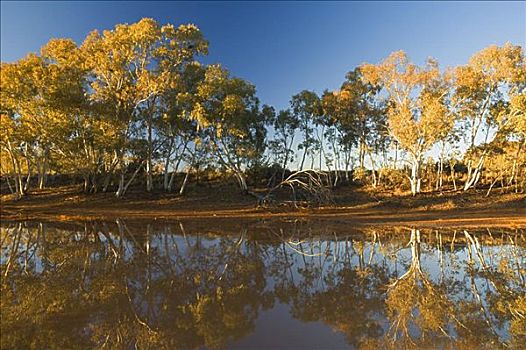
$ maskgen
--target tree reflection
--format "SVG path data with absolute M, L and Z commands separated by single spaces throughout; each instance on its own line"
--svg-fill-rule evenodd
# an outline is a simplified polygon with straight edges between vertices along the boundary
M 9 277 L 2 280 L 2 348 L 48 348 L 51 343 L 58 348 L 91 347 L 96 344 L 105 347 L 173 348 L 224 347 L 229 341 L 243 337 L 254 329 L 254 323 L 260 309 L 272 305 L 272 297 L 264 291 L 266 282 L 263 273 L 263 264 L 256 244 L 241 244 L 243 239 L 224 239 L 205 247 L 196 241 L 184 247 L 167 235 L 152 237 L 147 227 L 145 236 L 133 237 L 121 221 L 118 232 L 108 232 L 107 228 L 87 227 L 84 233 L 77 232 L 73 237 L 56 230 L 46 245 L 39 246 L 39 256 L 48 256 L 47 270 L 40 272 L 38 266 L 44 261 L 35 261 L 32 271 L 23 272 L 22 264 L 14 264 L 15 259 L 19 263 L 26 250 L 21 241 L 34 230 L 16 230 L 17 234 L 6 232 L 11 237 L 6 262 L 2 261 L 2 274 Z
M 397 348 L 420 347 L 471 348 L 479 346 L 520 348 L 526 340 L 526 258 L 523 231 L 475 233 L 462 230 L 447 234 L 436 231 L 389 231 L 367 230 L 351 234 L 296 232 L 266 228 L 267 238 L 256 238 L 247 230 L 220 236 L 200 231 L 190 233 L 185 225 L 132 225 L 118 219 L 115 223 L 89 223 L 73 226 L 54 226 L 50 224 L 17 223 L 1 228 L 1 348 L 164 348 L 168 349 L 223 348 L 254 332 L 259 314 L 279 303 L 288 305 L 290 316 L 303 322 L 321 321 L 346 337 L 348 344 L 356 348 Z
M 434 284 L 422 270 L 421 261 L 421 238 L 419 230 L 412 229 L 409 243 L 411 252 L 411 258 L 409 267 L 405 273 L 390 284 L 385 302 L 388 316 L 391 324 L 388 335 L 392 344 L 400 343 L 406 346 L 416 346 L 418 341 L 420 346 L 428 346 L 438 343 L 440 336 L 449 337 L 447 330 L 450 318 L 456 321 L 451 300 L 450 301 L 444 284 Z
M 295 249 L 284 250 L 281 259 L 285 261 L 292 261 L 300 256 L 300 262 L 295 265 L 297 276 L 297 281 L 292 280 L 293 273 L 275 276 L 281 287 L 281 301 L 291 303 L 291 312 L 294 317 L 306 322 L 315 321 L 322 321 L 345 335 L 349 344 L 357 346 L 362 338 L 376 337 L 382 334 L 382 328 L 377 315 L 383 311 L 383 288 L 389 279 L 389 273 L 382 262 L 365 261 L 365 246 L 369 249 L 372 258 L 375 247 L 375 243 L 371 245 L 363 240 L 354 240 L 347 238 L 328 242 L 320 246 L 319 241 L 306 240 L 297 245 Z

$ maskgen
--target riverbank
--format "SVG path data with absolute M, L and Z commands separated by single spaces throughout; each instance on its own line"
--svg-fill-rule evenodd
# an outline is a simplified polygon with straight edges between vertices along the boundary
M 132 192 L 124 199 L 117 199 L 111 193 L 88 194 L 81 193 L 76 186 L 58 188 L 33 191 L 29 196 L 16 200 L 10 195 L 2 195 L 1 216 L 3 220 L 37 220 L 60 221 L 111 220 L 122 218 L 135 220 L 200 221 L 207 225 L 208 220 L 221 221 L 258 220 L 262 219 L 277 220 L 315 220 L 334 225 L 371 226 L 465 227 L 500 227 L 504 226 L 519 227 L 526 227 L 526 195 L 511 193 L 494 193 L 488 197 L 483 196 L 485 191 L 465 193 L 455 192 L 429 193 L 414 197 L 407 194 L 393 195 L 387 192 L 375 191 L 356 188 L 344 188 L 336 194 L 334 204 L 330 206 L 298 209 L 290 205 L 280 205 L 269 208 L 257 208 L 253 197 L 238 194 L 234 188 L 225 187 L 195 191 L 184 197 L 172 194 Z

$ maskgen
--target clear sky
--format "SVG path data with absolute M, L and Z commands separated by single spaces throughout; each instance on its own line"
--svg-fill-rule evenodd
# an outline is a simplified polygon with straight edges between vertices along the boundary
M 346 72 L 365 61 L 376 63 L 392 52 L 403 48 L 416 63 L 423 63 L 426 57 L 433 56 L 444 66 L 463 64 L 475 52 L 491 44 L 502 44 L 507 41 L 524 46 L 526 38 L 526 2 L 124 2 L 11 2 L 1 1 L 1 61 L 15 61 L 31 51 L 36 51 L 52 37 L 69 37 L 80 43 L 92 29 L 111 29 L 115 24 L 135 22 L 143 17 L 151 17 L 162 23 L 182 24 L 190 22 L 199 26 L 210 43 L 210 55 L 204 62 L 220 62 L 235 75 L 245 78 L 255 84 L 261 101 L 282 108 L 286 106 L 291 95 L 303 89 L 312 89 L 321 93 L 325 88 L 334 89 L 340 85 Z

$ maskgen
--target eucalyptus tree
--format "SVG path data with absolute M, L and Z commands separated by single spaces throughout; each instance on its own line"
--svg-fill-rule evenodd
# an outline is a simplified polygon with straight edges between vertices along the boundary
M 180 73 L 177 84 L 163 93 L 160 98 L 160 110 L 162 114 L 157 122 L 156 129 L 157 133 L 161 140 L 160 148 L 164 158 L 164 173 L 163 190 L 171 192 L 176 173 L 186 158 L 187 163 L 193 164 L 193 160 L 194 156 L 188 156 L 192 147 L 198 142 L 199 134 L 197 130 L 198 125 L 196 121 L 192 119 L 190 115 L 194 107 L 194 104 L 198 101 L 197 88 L 204 78 L 206 67 L 197 62 L 193 62 L 184 67 Z
M 383 111 L 376 96 L 382 87 L 364 81 L 359 67 L 346 74 L 346 79 L 339 90 L 324 95 L 324 106 L 327 113 L 340 125 L 340 129 L 344 130 L 347 134 L 353 138 L 353 143 L 358 145 L 358 152 L 359 166 L 364 168 L 365 157 L 375 140 L 379 139 L 382 134 L 382 130 L 386 128 Z
M 505 125 L 502 131 L 512 145 L 516 145 L 515 149 L 512 154 L 510 175 L 508 185 L 515 183 L 516 192 L 520 189 L 524 191 L 526 183 L 526 67 L 523 66 L 518 72 L 517 77 L 518 87 L 517 92 L 510 96 L 510 102 L 504 105 L 499 116 L 500 120 L 505 120 Z
M 209 144 L 211 152 L 222 167 L 231 172 L 236 178 L 243 193 L 248 192 L 248 187 L 244 171 L 262 158 L 265 151 L 266 127 L 268 119 L 259 106 L 259 101 L 255 94 L 255 87 L 243 79 L 231 77 L 228 71 L 218 65 L 207 66 L 204 79 L 198 88 L 198 100 L 191 113 L 191 118 L 198 122 L 198 128 L 204 132 L 204 137 L 199 141 Z
M 52 128 L 48 133 L 51 140 L 51 153 L 54 158 L 55 171 L 80 174 L 83 178 L 85 191 L 96 191 L 98 187 L 97 177 L 101 170 L 109 160 L 106 153 L 108 144 L 111 144 L 112 139 L 108 130 L 112 127 L 99 117 L 97 106 L 91 104 L 86 96 L 88 69 L 85 63 L 84 52 L 70 39 L 52 39 L 41 50 L 41 56 L 48 73 L 42 83 L 51 91 L 46 98 L 46 118 L 54 121 Z
M 430 58 L 424 67 L 420 67 L 410 62 L 405 52 L 399 51 L 393 53 L 381 63 L 376 65 L 368 64 L 361 65 L 361 69 L 365 81 L 374 85 L 381 84 L 388 97 L 388 106 L 387 115 L 390 134 L 411 157 L 411 172 L 410 181 L 412 194 L 415 195 L 421 191 L 421 182 L 420 169 L 425 152 L 429 150 L 443 131 L 453 127 L 453 117 L 451 112 L 448 108 L 448 99 L 449 91 L 446 80 L 439 70 L 438 63 Z
M 504 131 L 509 123 L 513 124 L 514 120 L 521 120 L 520 116 L 524 116 L 524 110 L 520 102 L 524 97 L 526 81 L 524 49 L 520 46 L 515 46 L 510 43 L 507 43 L 501 47 L 494 45 L 488 47 L 473 55 L 467 64 L 456 68 L 454 74 L 453 96 L 456 109 L 463 124 L 468 146 L 467 161 L 468 174 L 464 187 L 464 191 L 476 185 L 480 179 L 484 164 L 488 151 L 487 145 Z M 479 138 L 484 139 L 480 144 Z
M 318 124 L 317 120 L 322 116 L 322 111 L 320 99 L 315 92 L 306 90 L 304 90 L 293 96 L 290 102 L 293 115 L 299 120 L 299 129 L 303 136 L 303 139 L 297 148 L 303 150 L 303 154 L 300 162 L 299 171 L 303 170 L 307 154 L 309 153 L 313 154 L 313 149 L 320 146 L 313 134 L 314 132 L 314 127 Z
M 119 24 L 112 30 L 107 30 L 100 34 L 95 30 L 87 37 L 82 46 L 86 53 L 86 60 L 90 68 L 90 96 L 92 100 L 106 105 L 108 109 L 107 118 L 115 122 L 115 131 L 120 141 L 116 151 L 120 174 L 119 187 L 116 193 L 117 197 L 124 195 L 127 187 L 142 167 L 146 167 L 146 190 L 152 190 L 153 186 L 152 176 L 153 158 L 155 147 L 155 134 L 153 129 L 156 119 L 160 117 L 159 108 L 159 98 L 168 89 L 173 88 L 179 84 L 180 72 L 188 64 L 194 61 L 196 55 L 207 53 L 208 44 L 197 27 L 191 24 L 182 25 L 177 28 L 170 24 L 162 26 L 152 19 L 144 18 L 138 22 L 131 24 Z M 140 159 L 140 164 L 131 179 L 126 184 L 125 179 L 128 166 L 127 159 L 133 151 L 131 142 L 132 134 L 140 125 L 144 125 L 146 130 L 146 159 Z
M 350 149 L 354 146 L 358 146 L 358 155 L 359 167 L 363 169 L 365 165 L 365 157 L 369 154 L 373 172 L 373 183 L 376 184 L 376 170 L 375 161 L 373 155 L 377 150 L 385 149 L 388 144 L 387 130 L 385 118 L 385 111 L 378 97 L 380 87 L 364 81 L 360 69 L 357 68 L 346 75 L 346 79 L 339 90 L 324 93 L 323 98 L 323 105 L 324 111 L 335 125 L 340 135 L 340 142 L 344 143 L 345 148 Z
M 11 190 L 19 198 L 26 194 L 24 179 L 23 177 L 24 171 L 23 156 L 23 138 L 24 130 L 20 123 L 3 111 L 0 117 L 0 139 L 2 163 L 2 177 L 5 177 L 8 186 Z M 10 175 L 13 174 L 14 185 L 12 186 L 10 182 Z
M 12 165 L 15 181 L 15 191 L 18 197 L 24 196 L 28 189 L 35 158 L 32 156 L 40 150 L 45 154 L 49 146 L 49 139 L 44 137 L 51 121 L 42 111 L 46 106 L 44 78 L 47 74 L 43 60 L 36 54 L 30 54 L 15 63 L 2 63 L 0 89 L 1 96 L 2 130 L 2 136 L 1 140 L 2 150 L 7 153 Z M 27 179 L 22 178 L 27 173 Z
M 322 104 L 323 112 L 326 116 L 329 127 L 326 137 L 335 156 L 337 165 L 335 169 L 340 169 L 343 161 L 347 181 L 349 177 L 348 173 L 351 161 L 352 150 L 356 145 L 356 132 L 353 124 L 349 122 L 351 113 L 348 104 L 341 103 L 341 96 L 336 92 L 324 91 L 322 98 Z
M 60 166 L 78 164 L 67 169 L 77 171 L 88 168 L 93 163 L 88 159 L 82 159 L 85 154 L 78 149 L 73 152 L 74 156 L 67 154 L 67 149 L 71 148 L 80 132 L 76 124 L 84 115 L 85 102 L 84 91 L 85 72 L 81 64 L 82 58 L 75 43 L 67 39 L 53 39 L 41 48 L 40 54 L 30 54 L 14 63 L 2 64 L 1 95 L 2 112 L 5 128 L 3 148 L 9 153 L 15 174 L 17 193 L 22 196 L 28 188 L 33 169 L 37 170 L 39 188 L 44 187 L 46 175 L 52 159 Z M 23 187 L 21 181 L 23 163 L 26 163 L 23 171 L 28 175 Z
M 294 154 L 293 147 L 295 138 L 300 122 L 299 118 L 292 113 L 290 109 L 278 111 L 272 119 L 272 125 L 274 132 L 274 138 L 268 143 L 271 150 L 276 156 L 276 161 L 280 162 L 282 170 L 282 180 L 284 179 L 287 168 L 290 162 L 292 162 L 294 158 Z

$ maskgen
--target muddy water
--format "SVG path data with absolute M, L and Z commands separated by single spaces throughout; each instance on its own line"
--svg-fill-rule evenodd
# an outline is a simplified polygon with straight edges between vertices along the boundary
M 242 349 L 449 348 L 522 348 L 526 340 L 526 229 L 502 229 L 437 230 L 412 228 L 368 229 L 340 228 L 336 230 L 312 225 L 308 222 L 235 225 L 144 222 L 136 223 L 119 220 L 112 222 L 64 223 L 12 222 L 1 225 L 1 349 L 85 349 L 97 348 L 120 349 L 219 349 L 223 348 Z

